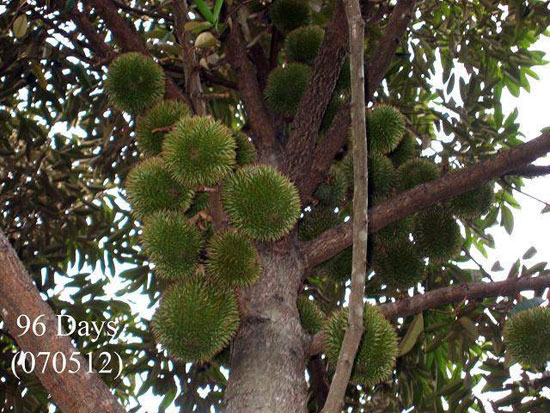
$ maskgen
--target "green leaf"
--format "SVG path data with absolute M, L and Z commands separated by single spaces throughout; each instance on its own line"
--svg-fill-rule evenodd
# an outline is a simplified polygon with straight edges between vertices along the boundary
M 499 261 L 497 260 L 493 265 L 491 268 L 491 271 L 497 272 L 500 271 L 504 270 L 504 269 L 501 265 Z
M 218 42 L 216 38 L 211 32 L 207 31 L 208 32 L 203 32 L 196 37 L 195 42 L 195 47 L 200 48 L 207 48 L 215 46 Z
M 414 346 L 419 336 L 424 330 L 424 322 L 423 315 L 424 314 L 420 313 L 415 316 L 408 329 L 406 334 L 403 339 L 399 345 L 399 349 L 398 356 L 401 356 L 409 352 Z
M 501 226 L 504 226 L 505 229 L 508 234 L 512 234 L 514 224 L 514 220 L 513 215 L 509 208 L 505 206 L 503 206 L 501 210 Z
M 524 254 L 522 258 L 525 260 L 532 258 L 537 252 L 536 248 L 534 247 L 530 247 Z
M 533 297 L 535 298 L 525 300 L 520 302 L 510 309 L 509 314 L 511 316 L 518 313 L 522 311 L 528 310 L 528 309 L 540 306 L 545 301 L 543 298 L 539 297 Z
M 27 31 L 28 27 L 28 20 L 26 15 L 24 14 L 20 14 L 15 20 L 12 27 L 13 33 L 15 37 L 20 38 L 24 37 Z

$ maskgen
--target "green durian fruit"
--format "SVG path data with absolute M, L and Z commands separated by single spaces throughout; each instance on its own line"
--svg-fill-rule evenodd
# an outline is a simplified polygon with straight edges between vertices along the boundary
M 324 31 L 320 26 L 313 25 L 297 28 L 288 34 L 285 40 L 285 52 L 288 60 L 303 63 L 311 65 L 317 55 L 324 37 Z
M 444 262 L 454 257 L 460 250 L 462 243 L 462 238 L 460 232 L 460 227 L 450 212 L 446 209 L 439 205 L 428 208 L 415 215 L 412 233 L 417 245 L 426 256 L 437 262 Z
M 300 317 L 301 324 L 304 329 L 310 334 L 314 334 L 320 331 L 325 321 L 325 315 L 321 309 L 317 305 L 314 301 L 310 300 L 307 295 L 301 294 L 297 299 L 297 307 Z
M 539 366 L 544 364 L 550 360 L 550 308 L 546 307 L 534 307 L 517 313 L 511 316 L 506 322 L 503 333 L 507 351 L 512 358 L 521 364 Z
M 487 183 L 477 188 L 467 192 L 454 198 L 448 203 L 452 213 L 461 218 L 474 218 L 482 215 L 486 213 L 492 205 L 494 198 L 493 187 L 492 183 Z
M 387 379 L 392 373 L 395 363 L 398 350 L 397 341 L 397 336 L 394 329 L 377 307 L 366 304 L 364 311 L 364 332 L 353 367 L 351 381 L 369 387 L 377 384 Z M 336 365 L 347 326 L 348 314 L 348 309 L 342 309 L 335 312 L 323 327 L 324 337 L 325 353 L 330 364 Z
M 236 162 L 238 166 L 243 166 L 256 163 L 257 159 L 257 153 L 255 148 L 253 144 L 249 138 L 245 134 L 241 133 L 234 134 L 237 147 L 236 148 Z
M 217 282 L 221 285 L 231 288 L 235 287 L 238 288 L 252 285 L 258 278 L 261 272 L 260 259 L 258 252 L 249 240 L 243 235 L 232 230 L 219 232 L 212 238 L 208 250 L 208 260 L 206 266 L 208 274 Z
M 189 208 L 194 194 L 193 190 L 180 184 L 173 179 L 162 159 L 158 157 L 154 157 L 146 160 L 140 163 L 129 172 L 126 182 L 126 188 L 129 200 L 134 209 L 134 212 L 138 218 L 142 219 L 154 212 L 164 210 L 179 211 L 183 212 Z
M 323 276 L 329 277 L 337 281 L 344 281 L 349 278 L 350 278 L 352 269 L 352 247 L 348 247 L 343 251 L 338 254 L 325 262 L 315 267 L 315 272 Z
M 338 225 L 339 224 L 338 215 L 334 212 L 334 208 L 328 207 L 317 206 L 310 212 L 305 214 L 303 218 L 299 223 L 298 230 L 298 238 L 303 241 L 310 240 L 315 238 L 325 231 Z
M 203 244 L 201 233 L 196 227 L 188 223 L 186 216 L 182 214 L 173 212 L 158 212 L 153 214 L 145 220 L 145 224 L 143 228 L 142 240 L 144 248 L 150 257 L 152 262 L 156 265 L 156 271 L 160 277 L 173 281 L 183 279 L 190 276 L 195 271 L 195 264 Z
M 139 150 L 147 156 L 155 156 L 161 153 L 163 139 L 168 132 L 168 128 L 172 127 L 180 119 L 185 116 L 189 116 L 191 113 L 187 105 L 182 102 L 171 100 L 164 100 L 155 105 L 145 114 L 138 117 L 136 125 L 136 140 Z
M 391 245 L 395 243 L 400 241 L 405 238 L 408 238 L 413 226 L 414 220 L 412 216 L 409 216 L 405 218 L 393 223 L 388 225 L 377 232 L 373 234 L 377 241 L 385 245 Z
M 413 135 L 409 134 L 405 134 L 405 135 L 399 144 L 389 155 L 389 157 L 395 166 L 398 167 L 409 160 L 414 158 L 417 153 L 417 146 L 416 139 Z
M 157 341 L 164 346 L 173 357 L 184 362 L 194 362 L 198 363 L 208 361 L 225 347 L 230 341 L 236 332 L 239 324 L 239 314 L 237 300 L 233 291 L 228 288 L 222 289 L 202 278 L 193 277 L 182 282 L 176 283 L 163 295 L 161 303 L 152 320 L 152 328 Z
M 148 108 L 163 97 L 165 92 L 165 77 L 163 69 L 155 63 L 152 59 L 137 52 L 129 52 L 121 55 L 112 62 L 109 66 L 107 79 L 105 82 L 105 89 L 111 100 L 116 107 L 131 114 L 137 114 Z
M 416 158 L 405 162 L 397 170 L 399 185 L 402 190 L 406 190 L 411 189 L 416 186 L 439 178 L 440 174 L 439 169 L 436 164 L 422 158 Z
M 225 211 L 235 226 L 244 233 L 252 238 L 264 241 L 274 241 L 283 237 L 292 229 L 300 215 L 300 201 L 297 189 L 286 177 L 268 165 L 246 166 L 229 177 L 224 188 L 222 200 Z
M 414 244 L 407 237 L 389 244 L 385 244 L 380 242 L 376 243 L 373 263 L 373 267 L 376 273 L 384 282 L 392 287 L 404 290 L 415 285 L 424 279 L 425 273 L 425 263 Z
M 306 88 L 311 71 L 310 67 L 301 63 L 290 63 L 283 67 L 278 67 L 272 71 L 268 78 L 266 87 L 264 93 L 266 101 L 270 108 L 277 112 L 287 116 L 293 116 L 296 114 L 300 100 Z
M 371 110 L 367 111 L 367 132 L 369 149 L 369 153 L 376 152 L 383 154 L 387 154 L 394 150 L 398 145 L 403 137 L 405 132 L 405 120 L 403 116 L 398 110 L 391 106 L 387 105 L 377 105 Z
M 314 197 L 319 200 L 321 204 L 332 206 L 339 206 L 344 202 L 348 191 L 348 181 L 344 169 L 341 164 L 334 164 L 329 171 L 328 176 L 326 181 L 319 184 L 314 193 Z
M 301 26 L 308 24 L 311 20 L 311 11 L 307 0 L 275 0 L 270 7 L 269 14 L 272 22 L 279 31 L 286 33 L 291 31 Z
M 369 191 L 372 195 L 381 196 L 386 195 L 390 190 L 394 184 L 395 180 L 395 170 L 392 163 L 388 157 L 378 153 L 374 152 L 369 154 L 368 159 L 369 187 Z
M 209 117 L 196 117 L 186 117 L 177 122 L 172 130 L 166 137 L 163 143 L 162 152 L 168 167 L 175 179 L 184 184 L 195 186 L 208 186 L 216 184 L 232 171 L 236 156 L 236 144 L 230 129 Z

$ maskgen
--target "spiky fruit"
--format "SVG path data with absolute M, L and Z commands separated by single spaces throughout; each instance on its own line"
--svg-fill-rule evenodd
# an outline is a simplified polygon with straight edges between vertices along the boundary
M 503 333 L 507 351 L 514 360 L 522 364 L 534 365 L 536 366 L 541 365 L 550 360 L 550 327 L 550 308 L 544 307 L 535 307 L 527 310 L 521 311 L 513 315 L 507 321 Z
M 182 213 L 168 212 L 157 212 L 146 219 L 142 236 L 143 245 L 151 260 L 156 266 L 156 272 L 165 279 L 172 280 L 184 279 L 193 273 L 198 255 L 202 248 L 202 239 L 200 231 L 194 226 L 188 223 L 187 218 Z
M 364 310 L 364 331 L 352 371 L 352 381 L 368 387 L 379 383 L 385 380 L 390 376 L 394 366 L 397 354 L 397 336 L 392 326 L 384 317 L 378 308 L 366 304 Z M 341 309 L 333 314 L 323 328 L 324 335 L 325 353 L 330 363 L 336 365 L 347 326 L 348 309 Z
M 193 190 L 178 183 L 172 177 L 161 158 L 156 157 L 145 160 L 131 170 L 126 181 L 126 188 L 129 199 L 134 208 L 134 212 L 138 218 L 143 219 L 155 211 L 169 210 L 185 212 L 189 207 L 194 194 Z
M 243 166 L 255 163 L 257 160 L 257 153 L 255 148 L 253 144 L 249 138 L 245 135 L 241 133 L 234 134 L 237 147 L 236 150 L 236 162 L 238 166 Z
M 321 27 L 314 25 L 297 28 L 287 35 L 285 42 L 285 51 L 286 55 L 289 60 L 307 64 L 312 64 L 318 52 L 324 37 L 324 31 Z
M 300 222 L 298 228 L 298 238 L 301 240 L 310 240 L 316 237 L 325 231 L 336 226 L 339 223 L 337 214 L 334 212 L 334 208 L 326 207 L 316 207 L 313 211 L 306 213 L 304 217 Z
M 369 151 L 386 154 L 394 150 L 400 142 L 405 132 L 405 121 L 403 116 L 398 110 L 391 106 L 387 105 L 379 105 L 367 112 L 367 120 Z
M 229 287 L 245 287 L 251 285 L 258 279 L 261 269 L 259 256 L 255 248 L 249 240 L 241 234 L 231 230 L 219 232 L 212 238 L 208 251 L 207 272 L 217 282 L 221 285 Z
M 377 274 L 384 282 L 392 287 L 403 290 L 413 286 L 423 280 L 425 273 L 425 266 L 423 258 L 419 255 L 418 251 L 409 239 L 405 238 L 390 244 L 376 242 L 374 261 L 373 266 Z
M 322 204 L 332 206 L 338 206 L 345 200 L 348 189 L 348 184 L 346 175 L 341 164 L 333 165 L 330 170 L 326 181 L 319 184 L 314 193 L 314 197 L 318 199 Z
M 283 67 L 279 67 L 273 70 L 269 76 L 266 87 L 264 92 L 265 98 L 269 106 L 275 111 L 287 116 L 293 116 L 296 114 L 300 100 L 306 88 L 311 71 L 310 67 L 304 64 L 298 63 L 291 63 Z
M 449 260 L 458 253 L 462 244 L 462 239 L 459 226 L 450 212 L 441 206 L 434 206 L 420 212 L 415 216 L 412 234 L 418 246 L 424 255 L 437 262 L 443 262 Z
M 184 184 L 195 186 L 204 186 L 215 185 L 230 172 L 235 164 L 236 152 L 236 144 L 230 129 L 209 117 L 202 117 L 197 116 L 183 118 L 175 124 L 173 129 L 165 138 L 162 149 L 163 156 L 175 179 Z
M 209 360 L 226 346 L 234 335 L 239 325 L 239 315 L 237 301 L 234 292 L 230 289 L 223 290 L 201 278 L 193 277 L 171 287 L 163 296 L 159 307 L 153 318 L 152 325 L 154 334 L 158 342 L 164 346 L 172 356 L 185 362 L 203 362 Z
M 225 186 L 223 194 L 223 204 L 227 214 L 237 228 L 252 238 L 264 241 L 273 241 L 279 239 L 288 233 L 295 224 L 300 214 L 300 202 L 298 193 L 294 185 L 283 175 L 271 167 L 264 165 L 246 167 L 229 177 Z
M 311 11 L 308 2 L 305 0 L 276 0 L 271 4 L 269 11 L 269 15 L 273 24 L 274 24 L 277 29 L 284 33 L 286 33 L 295 29 L 300 26 L 308 24 L 311 18 Z
M 122 55 L 117 58 L 110 64 L 107 79 L 105 83 L 105 89 L 111 100 L 115 106 L 122 110 L 136 115 L 152 105 L 163 97 L 165 90 L 165 78 L 164 71 L 150 58 L 136 52 L 130 52 Z
M 369 155 L 368 160 L 369 182 L 369 192 L 373 195 L 382 196 L 388 193 L 394 184 L 395 178 L 395 170 L 392 163 L 388 157 L 378 153 L 374 152 Z
M 324 323 L 325 319 L 325 315 L 315 302 L 309 299 L 308 295 L 300 295 L 297 299 L 297 307 L 300 317 L 301 324 L 304 329 L 310 334 L 314 334 L 320 331 Z
M 405 134 L 405 135 L 397 147 L 390 153 L 389 157 L 396 167 L 400 166 L 407 161 L 415 157 L 417 152 L 416 143 L 416 139 L 413 135 L 409 134 Z
M 136 125 L 136 141 L 141 152 L 148 156 L 155 156 L 161 153 L 163 140 L 169 129 L 182 117 L 190 115 L 190 111 L 187 105 L 182 102 L 170 100 L 166 100 L 160 102 L 154 106 L 145 114 L 138 117 Z
M 385 227 L 374 234 L 374 238 L 379 242 L 385 245 L 391 245 L 397 243 L 406 238 L 408 239 L 410 233 L 414 222 L 413 216 L 409 216 Z
M 474 218 L 484 214 L 488 211 L 493 202 L 494 196 L 493 189 L 493 185 L 489 183 L 467 192 L 457 197 L 452 199 L 449 203 L 452 212 L 457 216 L 461 218 Z
M 431 181 L 439 178 L 440 174 L 438 166 L 426 159 L 417 158 L 415 159 L 411 159 L 400 166 L 397 171 L 398 175 L 399 184 L 402 190 L 407 190 L 423 183 Z

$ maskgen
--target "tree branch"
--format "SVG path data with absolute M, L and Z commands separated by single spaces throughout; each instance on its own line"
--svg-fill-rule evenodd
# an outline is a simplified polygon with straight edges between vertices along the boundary
M 537 138 L 501 153 L 472 167 L 462 169 L 438 179 L 415 187 L 375 206 L 369 212 L 369 232 L 374 233 L 390 224 L 437 203 L 457 196 L 493 179 L 529 164 L 550 151 L 550 132 L 546 132 Z M 315 239 L 304 243 L 302 247 L 303 254 L 309 268 L 322 263 L 351 245 L 352 241 L 352 223 L 347 223 L 326 231 Z
M 368 181 L 367 138 L 365 108 L 364 40 L 364 30 L 365 24 L 362 17 L 359 0 L 346 0 L 345 3 L 349 32 L 351 84 L 352 98 L 351 103 L 354 175 L 353 220 L 353 241 L 351 287 L 348 310 L 348 327 L 345 333 L 326 403 L 321 413 L 337 413 L 342 411 L 346 391 L 351 375 L 354 362 L 364 329 L 363 321 L 364 305 L 365 277 L 367 262 L 368 221 Z
M 528 178 L 534 178 L 544 176 L 550 174 L 550 165 L 546 165 L 542 166 L 538 165 L 526 165 L 525 167 L 514 170 L 504 175 L 511 175 L 523 177 Z
M 550 276 L 541 276 L 537 277 L 531 277 L 515 278 L 497 282 L 481 282 L 453 285 L 402 299 L 395 302 L 381 305 L 380 308 L 385 317 L 390 320 L 410 316 L 431 309 L 458 302 L 465 300 L 480 299 L 492 297 L 513 297 L 522 291 L 535 290 L 543 290 L 550 287 Z M 316 355 L 324 350 L 322 333 L 318 333 L 313 337 L 309 351 L 309 355 Z
M 96 372 L 90 372 L 87 360 L 76 353 L 77 349 L 72 345 L 70 337 L 58 335 L 56 316 L 40 295 L 32 280 L 4 234 L 0 229 L 0 314 L 9 332 L 15 339 L 22 350 L 32 353 L 36 358 L 41 351 L 51 355 L 59 353 L 63 355 L 66 360 L 76 360 L 81 366 L 74 374 L 68 370 L 56 372 L 52 363 L 48 362 L 42 370 L 42 365 L 34 372 L 59 408 L 65 412 L 94 413 L 98 412 L 115 413 L 121 413 L 125 411 Z M 31 323 L 37 320 L 44 323 L 46 333 L 38 338 L 32 330 L 23 335 L 24 330 L 18 327 L 17 318 L 23 314 L 29 317 Z
M 237 80 L 237 85 L 254 134 L 254 143 L 258 153 L 259 158 L 261 162 L 276 165 L 277 163 L 277 157 L 280 152 L 280 148 L 273 125 L 273 121 L 269 115 L 265 106 L 262 92 L 257 77 L 257 69 L 249 58 L 238 21 L 233 21 L 227 43 L 226 50 L 227 59 L 236 74 Z
M 412 0 L 400 0 L 396 5 L 382 36 L 368 61 L 366 70 L 368 78 L 366 84 L 367 88 L 366 101 L 372 100 L 373 94 L 380 84 L 390 66 L 392 59 L 412 17 L 416 2 Z M 323 178 L 333 162 L 334 157 L 346 142 L 350 119 L 350 111 L 349 106 L 343 106 L 335 117 L 331 126 L 322 141 L 318 143 L 314 151 L 312 165 L 306 177 L 301 180 L 302 184 L 301 191 L 302 197 L 306 202 Z

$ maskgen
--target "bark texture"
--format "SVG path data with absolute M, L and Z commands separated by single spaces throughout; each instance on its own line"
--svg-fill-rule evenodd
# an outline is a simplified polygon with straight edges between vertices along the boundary
M 304 373 L 306 362 L 305 351 L 308 337 L 301 327 L 296 301 L 303 271 L 303 266 L 290 240 L 286 239 L 276 244 L 260 246 L 259 250 L 263 268 L 263 273 L 258 283 L 242 291 L 240 296 L 242 310 L 241 325 L 232 346 L 230 379 L 226 390 L 226 413 L 237 413 L 306 412 L 307 392 Z
M 32 353 L 40 361 L 45 357 L 38 358 L 39 352 L 47 352 L 52 355 L 59 352 L 63 354 L 68 361 L 77 350 L 68 336 L 58 336 L 57 323 L 54 312 L 41 297 L 31 278 L 17 256 L 14 250 L 2 231 L 0 231 L 0 315 L 6 326 L 7 331 L 13 336 L 22 350 Z M 125 411 L 96 372 L 89 373 L 87 361 L 78 355 L 81 368 L 73 374 L 67 368 L 60 373 L 55 372 L 51 360 L 42 373 L 42 362 L 37 368 L 41 374 L 37 375 L 44 387 L 51 395 L 53 400 L 64 413 L 121 413 Z M 45 324 L 45 334 L 39 337 L 35 336 L 32 330 L 23 335 L 19 335 L 24 331 L 17 326 L 17 318 L 23 314 L 27 315 L 32 322 L 42 315 L 39 321 Z

